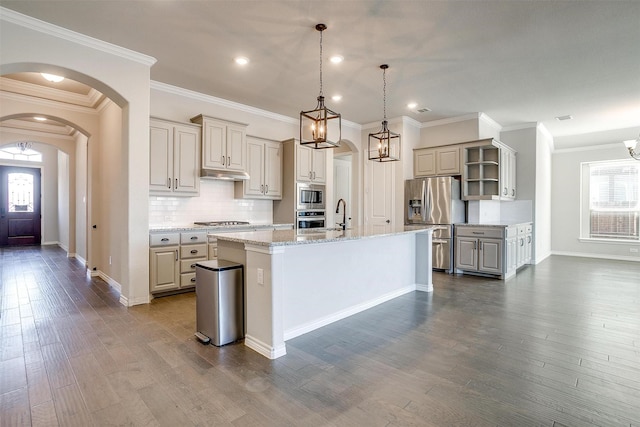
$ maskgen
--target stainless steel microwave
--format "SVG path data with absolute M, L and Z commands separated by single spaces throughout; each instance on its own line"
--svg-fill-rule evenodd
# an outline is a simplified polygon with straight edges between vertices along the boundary
M 325 209 L 325 186 L 305 183 L 297 183 L 297 210 L 320 209 Z

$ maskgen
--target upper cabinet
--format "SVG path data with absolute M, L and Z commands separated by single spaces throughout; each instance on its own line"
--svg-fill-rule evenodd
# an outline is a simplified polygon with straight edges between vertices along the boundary
M 235 197 L 240 198 L 263 199 L 280 200 L 282 197 L 282 148 L 281 143 L 274 141 L 251 137 L 247 137 L 247 171 L 249 174 L 249 179 L 241 182 L 235 182 Z
M 454 145 L 452 146 L 447 146 L 431 148 L 424 148 L 414 149 L 414 177 L 438 176 L 461 175 L 460 158 L 460 145 Z
M 151 195 L 195 196 L 199 195 L 200 143 L 200 126 L 178 123 L 157 119 L 150 119 L 150 168 L 149 183 Z
M 321 149 L 315 149 L 301 145 L 296 142 L 296 181 L 303 182 L 326 183 L 326 162 L 327 150 Z
M 238 123 L 230 122 L 208 117 L 203 115 L 199 115 L 191 119 L 192 122 L 202 125 L 202 169 L 237 171 L 246 172 L 246 125 Z
M 515 180 L 516 172 L 516 154 L 514 150 L 494 139 L 485 139 L 464 144 L 463 151 L 463 190 L 462 199 L 467 200 L 514 200 L 516 196 Z

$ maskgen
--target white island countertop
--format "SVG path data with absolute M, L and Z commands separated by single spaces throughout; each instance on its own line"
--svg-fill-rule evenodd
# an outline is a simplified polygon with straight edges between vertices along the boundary
M 286 230 L 263 230 L 240 232 L 222 233 L 218 234 L 214 232 L 209 233 L 209 236 L 215 236 L 218 240 L 222 240 L 268 247 L 335 242 L 351 240 L 357 240 L 410 233 L 415 233 L 432 230 L 435 226 L 409 226 L 402 225 L 398 226 L 363 226 L 350 228 L 345 230 L 331 229 L 308 229 Z

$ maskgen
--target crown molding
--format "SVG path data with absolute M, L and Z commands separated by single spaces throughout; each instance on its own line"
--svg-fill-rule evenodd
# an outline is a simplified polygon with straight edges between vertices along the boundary
M 0 90 L 0 100 L 10 100 L 20 102 L 25 102 L 46 107 L 60 109 L 68 111 L 94 115 L 99 114 L 95 109 L 88 107 L 65 103 L 65 102 L 51 100 L 28 95 L 24 95 Z
M 93 88 L 89 94 L 84 95 L 59 89 L 11 79 L 4 77 L 0 77 L 0 90 L 24 95 L 36 98 L 43 98 L 85 107 L 93 108 L 96 102 L 102 95 L 102 94 Z
M 523 123 L 515 125 L 505 126 L 507 127 L 502 128 L 502 132 L 507 132 L 520 130 L 529 129 L 534 129 L 538 126 L 538 122 L 526 122 L 528 123 Z
M 284 123 L 297 125 L 299 122 L 299 118 L 294 118 L 236 102 L 190 90 L 164 83 L 151 80 L 150 85 L 151 89 L 180 96 L 199 101 L 241 111 L 279 121 Z M 342 125 L 358 130 L 362 129 L 359 124 L 342 119 Z
M 478 118 L 479 119 L 500 132 L 503 128 L 500 124 L 484 113 L 479 113 Z
M 96 111 L 99 113 L 102 113 L 109 105 L 113 103 L 113 102 L 110 98 L 106 97 L 102 100 L 102 102 L 96 107 Z
M 8 22 L 55 37 L 88 47 L 151 67 L 157 62 L 156 58 L 88 36 L 46 22 L 14 11 L 0 6 L 0 21 Z
M 44 131 L 37 131 L 32 129 L 18 128 L 2 125 L 0 128 L 0 133 L 10 133 L 22 136 L 28 137 L 36 142 L 43 142 L 41 141 L 37 141 L 38 137 L 68 141 L 74 141 L 75 137 L 71 135 L 67 134 L 52 133 Z

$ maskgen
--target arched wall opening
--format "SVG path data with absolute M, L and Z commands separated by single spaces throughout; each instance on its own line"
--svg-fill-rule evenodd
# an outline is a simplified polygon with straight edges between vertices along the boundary
M 341 139 L 339 148 L 333 149 L 333 194 L 336 202 L 341 198 L 345 200 L 347 207 L 347 226 L 356 226 L 362 224 L 362 195 L 360 191 L 362 175 L 362 171 L 360 151 L 357 145 L 348 139 Z M 335 222 L 342 222 L 342 209 L 339 214 L 335 218 Z M 330 210 L 335 213 L 335 208 Z

